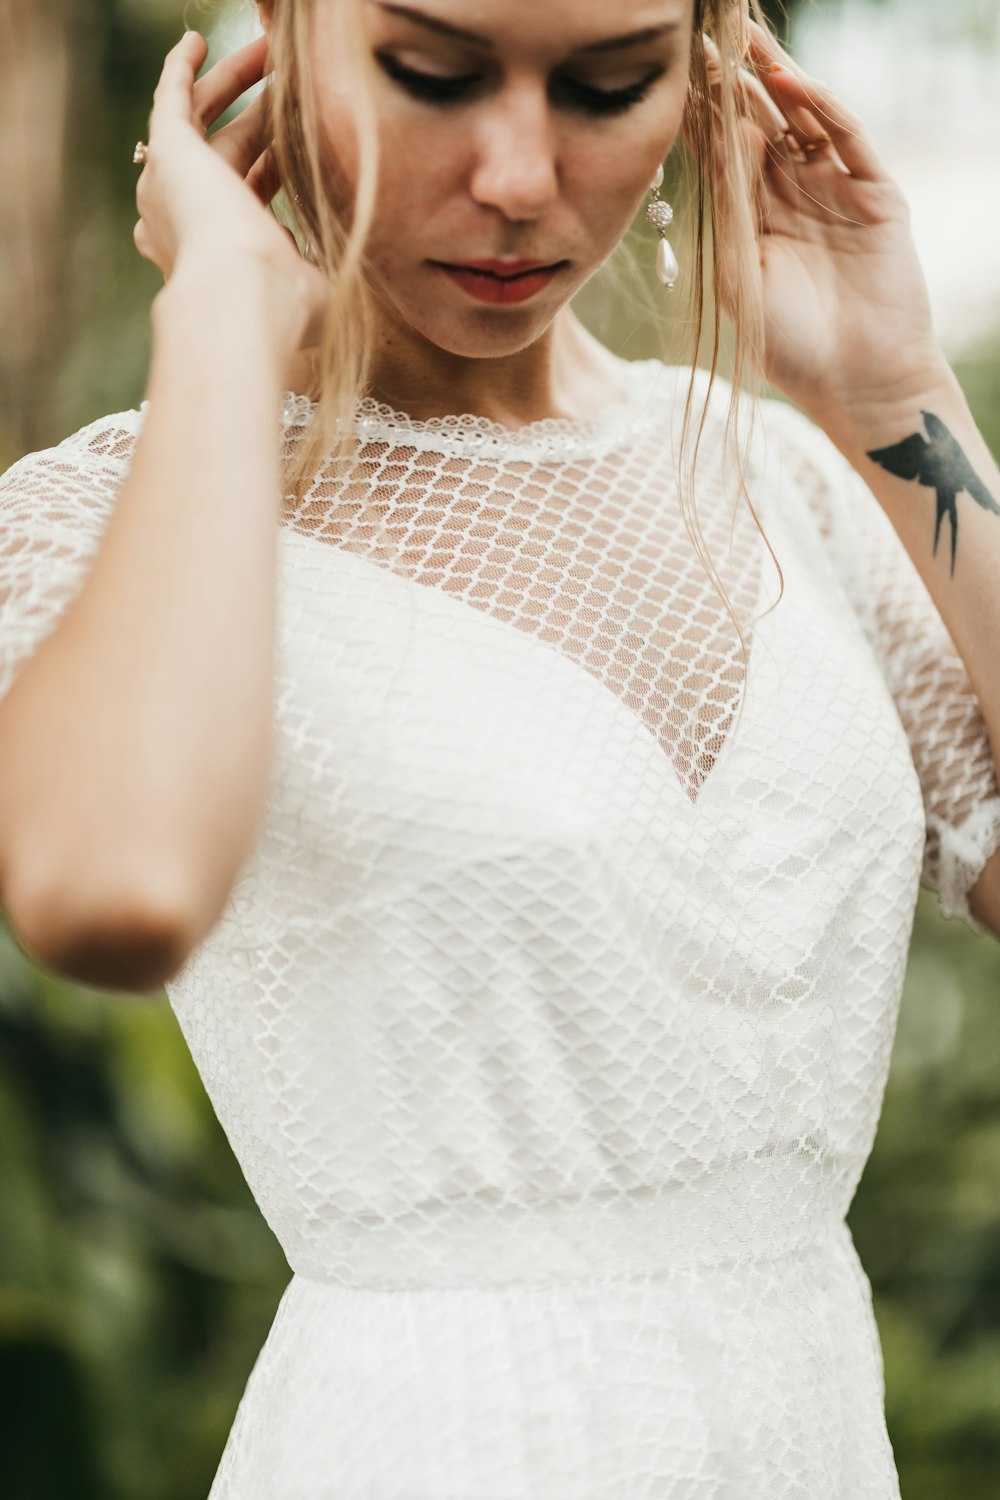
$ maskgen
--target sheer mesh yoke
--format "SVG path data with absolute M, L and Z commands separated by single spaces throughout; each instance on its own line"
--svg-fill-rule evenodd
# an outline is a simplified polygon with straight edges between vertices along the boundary
M 631 404 L 581 430 L 557 421 L 535 423 L 517 435 L 481 419 L 411 423 L 370 401 L 362 418 L 364 482 L 345 486 L 329 474 L 299 513 L 286 508 L 285 522 L 303 536 L 364 556 L 372 554 L 370 528 L 362 522 L 360 487 L 401 554 L 392 563 L 406 576 L 534 637 L 557 650 L 617 696 L 655 736 L 686 794 L 693 802 L 723 747 L 738 707 L 745 673 L 739 632 L 700 563 L 678 505 L 664 506 L 664 488 L 673 472 L 663 367 L 652 361 L 624 366 Z M 721 451 L 715 449 L 703 469 L 714 502 L 703 517 L 706 542 L 745 631 L 761 587 L 760 535 L 747 508 L 723 496 Z M 310 409 L 300 400 L 285 408 L 291 437 Z
M 622 366 L 622 398 L 589 425 L 544 421 L 513 432 L 469 416 L 419 423 L 366 399 L 356 416 L 361 479 L 325 468 L 298 509 L 287 496 L 280 516 L 274 773 L 257 839 L 219 924 L 167 991 L 220 1120 L 294 1273 L 249 1381 L 212 1490 L 212 1500 L 887 1500 L 899 1495 L 884 1419 L 881 1357 L 869 1286 L 844 1223 L 881 1111 L 919 879 L 969 922 L 968 894 L 1000 839 L 1000 797 L 977 701 L 929 594 L 874 498 L 818 431 L 792 409 L 765 402 L 747 481 L 785 583 L 721 459 L 728 388 L 712 397 L 697 491 L 699 521 L 741 630 L 710 585 L 683 520 L 674 470 L 687 373 L 643 360 Z M 108 417 L 0 478 L 3 690 L 82 583 L 126 471 L 143 412 Z M 281 419 L 288 459 L 313 408 L 289 395 Z M 375 505 L 392 547 L 372 532 L 360 499 Z

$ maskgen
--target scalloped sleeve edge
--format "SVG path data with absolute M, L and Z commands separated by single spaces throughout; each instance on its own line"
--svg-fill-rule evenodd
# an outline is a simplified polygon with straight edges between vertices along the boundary
M 974 917 L 969 907 L 969 895 L 988 862 L 1000 849 L 1000 796 L 995 796 L 977 806 L 959 826 L 955 827 L 934 816 L 928 818 L 928 828 L 936 834 L 939 847 L 937 881 L 931 888 L 937 891 L 941 911 L 944 916 L 961 918 L 979 935 L 989 935 L 989 930 Z

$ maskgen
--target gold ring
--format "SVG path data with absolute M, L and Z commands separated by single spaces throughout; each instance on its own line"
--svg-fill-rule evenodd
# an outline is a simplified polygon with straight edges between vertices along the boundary
M 777 149 L 787 140 L 790 134 L 790 129 L 786 128 L 777 135 L 771 139 L 769 143 L 771 147 Z
M 815 140 L 807 141 L 802 143 L 802 150 L 808 155 L 812 155 L 821 151 L 832 145 L 832 139 L 828 136 L 823 136 Z
M 145 163 L 148 156 L 148 145 L 140 140 L 136 145 L 132 160 L 134 164 Z

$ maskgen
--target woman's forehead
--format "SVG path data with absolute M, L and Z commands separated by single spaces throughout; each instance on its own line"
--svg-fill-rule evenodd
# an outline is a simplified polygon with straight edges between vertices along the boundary
M 382 29 L 389 27 L 431 39 L 435 37 L 490 52 L 512 47 L 562 53 L 593 51 L 594 55 L 610 54 L 655 43 L 690 25 L 694 0 L 570 0 L 506 0 L 502 7 L 492 0 L 364 0 L 370 21 Z

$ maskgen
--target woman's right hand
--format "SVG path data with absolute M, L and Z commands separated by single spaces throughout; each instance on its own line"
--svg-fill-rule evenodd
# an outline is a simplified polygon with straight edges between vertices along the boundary
M 188 32 L 166 55 L 149 121 L 148 154 L 135 193 L 140 216 L 133 235 L 140 254 L 159 268 L 168 282 L 179 266 L 213 264 L 234 272 L 243 262 L 265 271 L 268 283 L 268 302 L 276 330 L 290 331 L 296 347 L 287 350 L 290 360 L 299 348 L 318 344 L 330 286 L 325 276 L 301 255 L 292 234 L 266 208 L 280 187 L 264 130 L 263 97 L 256 98 L 237 118 L 208 140 L 206 130 L 230 105 L 264 76 L 269 47 L 266 35 L 219 61 L 200 81 L 195 78 L 207 55 L 207 43 L 198 32 Z

